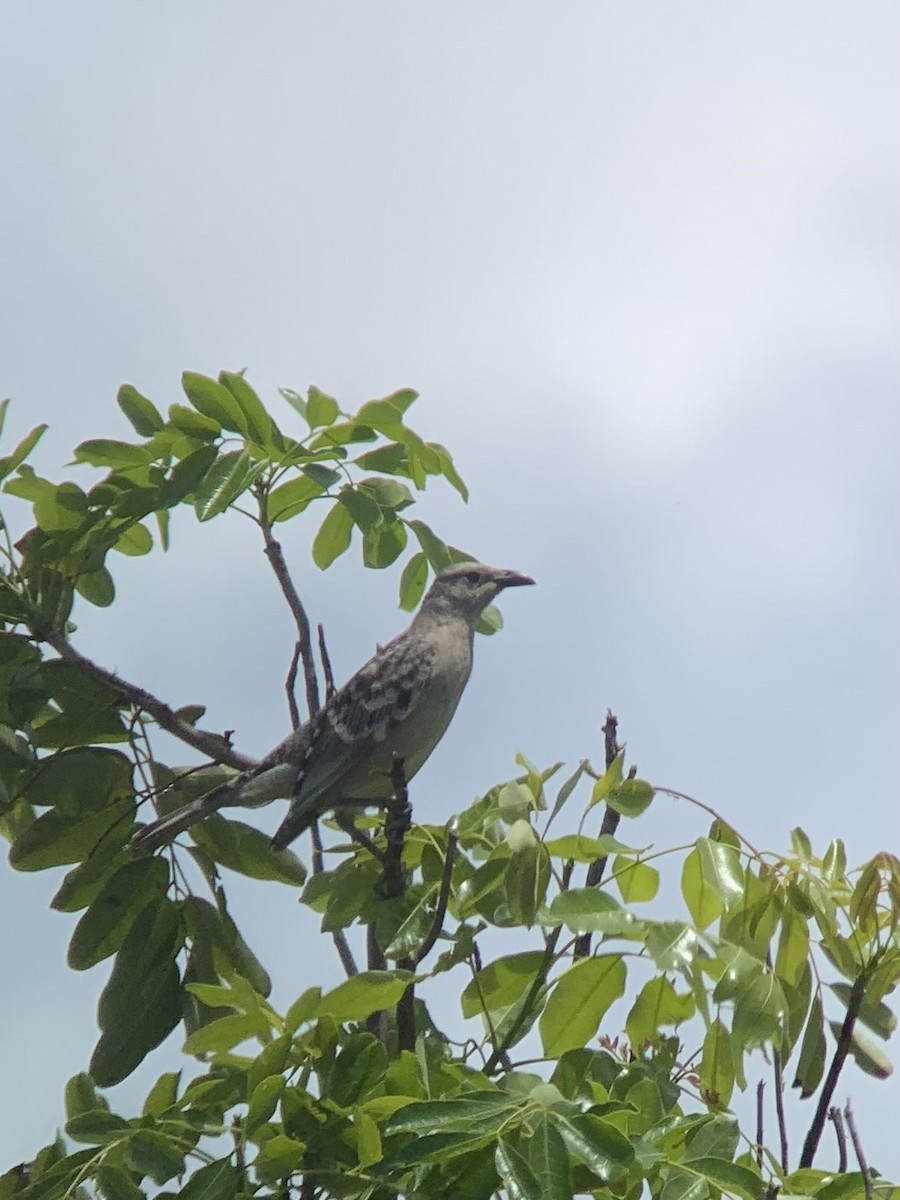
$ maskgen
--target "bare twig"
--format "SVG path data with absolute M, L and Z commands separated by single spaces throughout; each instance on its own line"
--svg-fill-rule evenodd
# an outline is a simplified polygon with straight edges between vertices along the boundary
M 764 1097 L 765 1081 L 760 1079 L 757 1085 L 756 1104 L 756 1155 L 758 1168 L 762 1171 L 764 1159 Z
M 800 1163 L 801 1169 L 812 1166 L 838 1080 L 849 1050 L 854 1029 L 864 996 L 867 979 L 865 975 L 859 975 L 852 985 L 845 1016 L 831 1063 L 820 1093 L 818 1105 L 805 1141 Z
M 332 938 L 344 971 L 348 978 L 355 976 L 358 972 L 358 968 L 343 929 L 332 930 Z M 311 827 L 312 855 L 312 875 L 323 874 L 324 868 L 323 849 L 319 827 L 317 822 L 313 822 Z
M 735 827 L 713 808 L 709 805 L 689 795 L 678 790 L 662 786 L 655 786 L 653 791 L 678 799 L 682 799 L 706 812 L 710 815 L 724 827 L 730 830 L 747 848 L 756 859 L 761 859 L 763 854 Z
M 151 716 L 162 729 L 216 762 L 245 770 L 255 765 L 255 761 L 233 750 L 229 738 L 217 733 L 199 729 L 180 718 L 172 708 L 150 693 L 100 666 L 80 653 L 58 632 L 46 629 L 34 629 L 34 637 L 52 647 L 62 660 L 74 666 L 86 675 L 103 684 Z
M 839 1155 L 838 1171 L 842 1173 L 847 1172 L 848 1161 L 846 1135 L 844 1127 L 843 1116 L 838 1106 L 833 1106 L 829 1109 L 828 1118 L 834 1125 Z
M 786 1121 L 784 1107 L 784 1084 L 781 1054 L 777 1049 L 773 1049 L 773 1065 L 776 1113 L 779 1133 L 781 1158 L 781 1165 L 784 1172 L 788 1173 L 788 1161 L 789 1151 Z
M 844 1114 L 859 1167 L 863 1177 L 866 1200 L 873 1200 L 874 1194 L 872 1179 L 857 1129 L 849 1099 L 844 1107 Z
M 325 687 L 326 703 L 336 691 L 332 668 L 326 644 L 323 624 L 319 623 L 317 627 L 319 652 L 325 681 Z
M 619 751 L 617 736 L 618 718 L 608 709 L 607 715 L 603 728 L 606 769 L 610 768 Z M 586 886 L 598 887 L 602 881 L 609 856 L 603 856 L 590 862 L 586 877 Z M 617 829 L 621 818 L 616 810 L 606 804 L 601 824 L 600 836 L 606 835 L 613 836 Z M 585 933 L 578 936 L 573 949 L 573 960 L 587 957 L 591 951 L 592 938 L 590 933 Z
M 546 983 L 547 976 L 552 965 L 556 949 L 563 926 L 558 926 L 546 937 L 544 955 L 523 1003 L 516 1016 L 499 1045 L 495 1046 L 484 1068 L 484 1073 L 488 1075 L 507 1058 L 507 1052 L 514 1043 L 525 1022 L 530 1016 L 539 995 Z
M 295 645 L 285 683 L 285 689 L 288 703 L 292 729 L 296 730 L 301 726 L 301 720 L 296 698 L 296 682 L 302 649 L 299 639 Z
M 310 829 L 312 848 L 311 868 L 313 875 L 318 875 L 324 873 L 324 867 L 323 846 L 318 821 L 313 821 Z
M 300 647 L 300 655 L 304 672 L 308 713 L 311 718 L 320 708 L 318 685 L 312 648 L 310 623 L 304 606 L 289 573 L 280 543 L 273 536 L 270 523 L 265 512 L 265 496 L 259 492 L 260 524 L 264 539 L 265 553 L 272 567 L 295 621 Z
M 450 894 L 452 874 L 458 842 L 455 833 L 449 833 L 438 900 L 432 924 L 428 934 L 414 957 L 414 965 L 418 966 L 432 950 L 442 929 Z

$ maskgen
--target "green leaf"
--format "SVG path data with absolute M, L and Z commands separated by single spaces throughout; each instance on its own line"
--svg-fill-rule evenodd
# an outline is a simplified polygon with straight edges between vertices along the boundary
M 244 1126 L 248 1136 L 253 1134 L 259 1127 L 269 1121 L 277 1108 L 285 1087 L 285 1079 L 280 1075 L 272 1075 L 260 1081 L 254 1089 L 250 1098 Z
M 179 1200 L 233 1200 L 243 1194 L 240 1190 L 243 1179 L 242 1174 L 229 1158 L 206 1164 L 194 1173 L 178 1191 Z
M 209 520 L 225 511 L 259 476 L 266 466 L 265 462 L 254 462 L 245 449 L 220 455 L 205 476 L 196 490 L 194 503 L 198 519 L 202 522 Z
M 144 1116 L 156 1117 L 166 1112 L 175 1105 L 177 1101 L 181 1072 L 168 1072 L 161 1074 L 146 1096 L 142 1110 Z
M 679 969 L 690 964 L 696 952 L 697 936 L 692 928 L 680 922 L 660 922 L 650 928 L 647 933 L 646 944 L 658 968 L 663 971 Z
M 602 1018 L 613 1002 L 625 992 L 626 970 L 624 960 L 618 955 L 602 955 L 577 961 L 561 976 L 553 988 L 539 1022 L 539 1027 L 544 1053 L 547 1057 L 557 1058 L 568 1050 L 583 1047 L 596 1033 Z
M 313 560 L 320 569 L 325 570 L 342 554 L 347 550 L 350 544 L 353 527 L 353 520 L 345 505 L 338 501 L 331 509 L 325 518 L 315 536 L 312 549 Z
M 125 1169 L 105 1161 L 98 1167 L 95 1179 L 100 1195 L 106 1200 L 144 1200 L 145 1193 L 133 1180 L 131 1176 Z
M 129 931 L 116 957 L 110 978 L 100 997 L 98 1014 L 101 1036 L 91 1058 L 90 1073 L 99 1086 L 110 1087 L 126 1078 L 151 1050 L 161 1043 L 181 1019 L 181 986 L 174 958 L 181 946 L 182 936 L 177 907 L 164 896 L 158 903 L 149 905 L 142 911 Z
M 79 575 L 75 581 L 75 588 L 81 596 L 97 607 L 107 607 L 112 604 L 115 597 L 115 589 L 112 577 L 107 569 L 103 567 L 96 571 Z
M 432 569 L 436 574 L 450 566 L 453 560 L 450 549 L 425 523 L 419 520 L 410 520 L 407 525 L 414 533 Z
M 762 1200 L 766 1189 L 758 1174 L 746 1167 L 718 1158 L 706 1157 L 691 1160 L 685 1167 L 697 1180 L 698 1176 L 711 1187 L 732 1195 L 736 1194 L 747 1200 Z
M 10 864 L 18 870 L 36 871 L 81 861 L 89 856 L 100 842 L 108 838 L 116 848 L 123 846 L 130 836 L 134 826 L 135 803 L 132 796 L 118 799 L 105 810 L 75 817 L 65 818 L 53 810 L 44 814 L 31 824 L 16 838 L 9 855 Z
M 66 1124 L 66 1132 L 74 1141 L 96 1145 L 102 1145 L 121 1140 L 123 1135 L 129 1135 L 133 1130 L 125 1119 L 111 1112 L 106 1108 L 96 1108 L 98 1109 L 78 1114 L 69 1119 Z
M 502 957 L 484 966 L 465 987 L 461 995 L 462 1014 L 466 1018 L 479 1016 L 483 1013 L 509 1008 L 527 992 L 544 963 L 544 954 L 540 951 L 527 951 Z
M 695 845 L 699 856 L 702 874 L 705 881 L 713 890 L 726 910 L 738 903 L 744 896 L 744 880 L 738 852 L 735 848 L 723 842 L 715 841 L 705 837 L 697 839 Z
M 257 1036 L 258 1032 L 257 1022 L 252 1015 L 245 1013 L 232 1013 L 212 1021 L 189 1035 L 183 1046 L 184 1053 L 191 1055 L 199 1055 L 229 1051 L 241 1043 Z M 198 985 L 191 985 L 192 989 Z
M 517 1200 L 543 1200 L 541 1187 L 528 1161 L 510 1139 L 501 1135 L 495 1153 L 495 1165 L 498 1173 L 506 1186 L 509 1195 Z
M 383 1082 L 387 1064 L 387 1054 L 384 1046 L 375 1036 L 367 1032 L 358 1032 L 351 1035 L 338 1054 L 329 1074 L 325 1094 L 328 1100 L 345 1109 L 361 1102 Z
M 615 1183 L 624 1177 L 635 1156 L 634 1149 L 627 1137 L 611 1124 L 592 1113 L 583 1113 L 572 1116 L 557 1116 L 556 1125 L 572 1156 L 583 1164 L 604 1184 Z
M 305 418 L 311 429 L 332 425 L 340 414 L 339 406 L 336 400 L 314 386 L 309 386 L 305 407 Z
M 118 389 L 117 402 L 120 408 L 138 434 L 143 437 L 150 437 L 158 431 L 164 428 L 164 420 L 154 404 L 135 389 L 132 385 L 124 384 Z
M 732 1032 L 733 1037 L 738 1046 L 748 1049 L 773 1039 L 778 1046 L 780 1032 L 786 1025 L 788 1017 L 788 1007 L 782 987 L 773 973 L 763 972 L 736 995 Z
M 366 568 L 383 569 L 393 564 L 406 547 L 407 535 L 405 526 L 399 521 L 391 520 L 368 529 L 363 534 L 363 560 Z
M 65 1086 L 65 1105 L 66 1119 L 71 1120 L 84 1114 L 98 1110 L 108 1110 L 109 1106 L 105 1099 L 98 1094 L 93 1081 L 87 1073 L 81 1072 L 70 1078 Z
M 635 1050 L 656 1039 L 663 1026 L 677 1025 L 693 1016 L 695 1012 L 694 1000 L 690 993 L 678 996 L 671 981 L 664 976 L 656 976 L 644 985 L 634 1002 L 626 1020 L 626 1032 L 631 1045 Z
M 90 439 L 77 446 L 74 452 L 75 461 L 101 467 L 108 467 L 118 470 L 125 470 L 135 467 L 143 467 L 153 462 L 154 455 L 145 447 L 112 439 Z
M 39 769 L 24 787 L 24 793 L 29 802 L 39 807 L 53 806 L 60 815 L 69 816 L 104 809 L 112 802 L 133 795 L 132 764 L 124 754 L 116 750 L 90 746 L 64 750 L 40 760 Z M 90 692 L 79 688 L 69 694 L 74 705 L 83 706 L 90 703 Z M 69 697 L 65 691 L 63 681 L 51 681 L 51 687 L 64 707 L 68 707 Z M 102 700 L 105 688 L 97 692 L 97 699 Z
M 219 382 L 224 385 L 239 405 L 247 424 L 248 435 L 253 442 L 262 447 L 277 454 L 284 453 L 284 441 L 280 432 L 256 392 L 247 382 L 242 373 L 237 373 L 222 371 L 219 375 Z
M 894 1068 L 891 1060 L 879 1045 L 865 1035 L 857 1024 L 852 1031 L 849 1044 L 849 1052 L 856 1064 L 864 1073 L 875 1078 L 884 1080 L 892 1076 Z M 833 1021 L 829 1024 L 836 1041 L 840 1041 L 842 1027 L 840 1023 Z
M 859 1010 L 859 1020 L 881 1038 L 887 1040 L 897 1030 L 897 1015 L 881 1000 L 876 1005 L 864 998 Z M 849 1006 L 852 990 L 851 984 L 843 982 L 836 982 L 828 986 L 845 1007 Z
M 206 376 L 185 371 L 182 375 L 182 387 L 189 401 L 198 412 L 218 422 L 222 427 L 246 436 L 249 432 L 249 425 L 240 405 L 227 388 L 220 383 Z
M 362 972 L 340 984 L 322 997 L 320 1004 L 320 1016 L 329 1016 L 339 1022 L 364 1020 L 373 1013 L 392 1007 L 397 1003 L 409 984 L 416 977 L 409 971 L 385 971 L 371 970 Z
M 124 528 L 113 545 L 113 549 L 128 556 L 141 556 L 151 552 L 153 545 L 153 538 L 148 529 L 139 522 Z
M 87 497 L 80 487 L 71 483 L 64 483 L 53 489 L 47 489 L 35 500 L 33 508 L 36 521 L 40 528 L 47 532 L 56 532 L 79 529 L 84 523 L 88 512 Z
M 582 834 L 572 834 L 545 841 L 544 845 L 551 856 L 582 863 L 587 863 L 606 858 L 618 852 L 628 852 L 632 849 L 614 837 L 605 834 L 595 838 Z
M 171 404 L 168 410 L 169 422 L 175 429 L 191 438 L 209 442 L 217 439 L 221 436 L 222 428 L 220 422 L 180 404 Z
M 323 494 L 326 489 L 321 482 L 304 474 L 299 477 L 292 479 L 269 492 L 267 503 L 268 520 L 274 522 L 287 520 L 306 509 L 313 499 Z
M 533 925 L 539 906 L 543 903 L 550 878 L 549 857 L 543 846 L 536 842 L 513 854 L 507 868 L 505 884 L 506 896 L 511 916 L 516 923 L 529 928 Z
M 119 948 L 136 917 L 147 904 L 154 903 L 165 894 L 169 880 L 169 870 L 165 861 L 157 857 L 149 857 L 122 866 L 103 887 L 97 897 L 79 920 L 69 944 L 67 960 L 70 967 L 76 970 L 85 970 L 112 954 Z
M 723 910 L 723 904 L 716 892 L 704 876 L 699 853 L 695 846 L 685 858 L 682 871 L 681 889 L 692 920 L 697 930 L 702 931 L 718 919 Z
M 573 1195 L 569 1158 L 566 1144 L 554 1124 L 546 1114 L 540 1114 L 534 1123 L 531 1136 L 519 1143 L 524 1152 L 531 1170 L 538 1182 L 543 1200 L 570 1200 Z
M 405 611 L 413 611 L 421 601 L 428 580 L 429 570 L 428 560 L 423 551 L 417 551 L 407 562 L 401 575 L 399 590 L 399 601 L 401 609 Z
M 615 881 L 623 900 L 628 903 L 647 902 L 655 898 L 658 891 L 660 877 L 657 869 L 630 856 L 619 854 L 613 864 L 612 877 Z
M 705 1100 L 715 1109 L 727 1108 L 734 1088 L 735 1076 L 731 1035 L 721 1020 L 717 1019 L 710 1026 L 704 1039 L 699 1071 L 700 1080 Z
M 648 808 L 652 801 L 654 793 L 653 787 L 647 781 L 636 779 L 626 779 L 617 787 L 609 792 L 606 798 L 607 804 L 621 815 L 630 818 L 635 818 L 639 816 Z
M 40 424 L 33 429 L 16 447 L 11 455 L 3 457 L 0 461 L 0 480 L 4 479 L 19 467 L 28 457 L 48 427 L 46 424 Z
M 236 820 L 227 820 L 218 814 L 213 814 L 191 828 L 190 834 L 194 841 L 222 865 L 254 879 L 278 881 L 301 887 L 306 879 L 306 870 L 300 859 L 290 850 L 272 850 L 268 837 L 256 828 Z
M 306 399 L 296 392 L 289 388 L 279 387 L 279 392 L 284 399 L 289 403 L 302 418 L 306 419 L 307 407 L 307 403 Z
M 553 900 L 547 911 L 547 924 L 562 924 L 573 933 L 596 932 L 615 935 L 625 933 L 633 924 L 635 919 L 607 892 L 593 888 L 579 888 L 560 893 Z
M 126 1146 L 126 1164 L 141 1176 L 148 1175 L 156 1184 L 162 1184 L 184 1172 L 185 1151 L 163 1134 L 151 1129 L 141 1129 L 134 1132 Z

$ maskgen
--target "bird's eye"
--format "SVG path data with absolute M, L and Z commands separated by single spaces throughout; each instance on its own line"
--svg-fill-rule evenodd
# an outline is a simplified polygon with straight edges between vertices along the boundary
M 471 584 L 476 584 L 480 581 L 480 577 L 478 571 L 471 571 L 466 574 L 466 580 Z

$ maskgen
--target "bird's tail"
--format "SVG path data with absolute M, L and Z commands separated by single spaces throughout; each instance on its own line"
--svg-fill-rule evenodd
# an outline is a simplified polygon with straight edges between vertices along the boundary
M 270 845 L 273 850 L 283 850 L 311 826 L 319 814 L 319 810 L 307 801 L 302 801 L 291 805 L 285 817 L 272 837 Z
M 142 854 L 151 853 L 160 847 L 168 844 L 181 833 L 213 812 L 233 801 L 235 789 L 232 785 L 227 784 L 216 788 L 153 822 L 135 834 L 128 845 L 130 849 Z

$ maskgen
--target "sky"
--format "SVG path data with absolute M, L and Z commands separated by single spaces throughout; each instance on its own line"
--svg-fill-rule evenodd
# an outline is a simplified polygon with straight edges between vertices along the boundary
M 609 706 L 644 778 L 700 797 L 768 849 L 788 850 L 790 828 L 802 825 L 819 851 L 840 835 L 853 863 L 900 844 L 897 785 L 900 774 L 899 194 L 900 188 L 900 8 L 880 0 L 862 6 L 828 0 L 639 3 L 464 0 L 458 3 L 165 2 L 149 6 L 49 2 L 0 8 L 0 393 L 13 399 L 5 435 L 10 445 L 40 420 L 51 424 L 34 464 L 59 478 L 73 446 L 88 437 L 129 435 L 114 393 L 127 380 L 164 408 L 179 400 L 180 372 L 242 368 L 287 429 L 291 413 L 276 388 L 319 386 L 349 408 L 407 385 L 422 393 L 409 423 L 450 448 L 472 492 L 468 507 L 447 487 L 429 486 L 420 516 L 483 560 L 529 572 L 539 585 L 504 600 L 505 631 L 478 644 L 475 675 L 446 739 L 416 781 L 415 811 L 436 822 L 516 771 L 517 750 L 540 764 L 602 757 L 600 727 Z M 283 688 L 292 628 L 248 523 L 228 517 L 199 528 L 184 514 L 168 554 L 120 562 L 114 608 L 76 612 L 78 648 L 175 704 L 206 703 L 209 728 L 233 728 L 243 751 L 262 755 L 288 731 Z M 47 911 L 59 875 L 19 876 L 3 864 L 0 881 L 5 978 L 0 1167 L 32 1156 L 61 1120 L 63 1082 L 88 1062 L 106 965 L 78 976 L 64 966 L 73 917 Z M 325 622 L 337 676 L 344 678 L 406 622 L 396 608 L 396 573 L 364 573 L 355 554 L 321 575 L 308 558 L 308 534 L 295 523 L 282 538 L 313 620 Z M 287 1002 L 312 980 L 340 979 L 331 948 L 281 888 L 234 883 L 248 937 L 265 962 L 277 958 L 276 998 Z M 900 1083 L 878 1084 L 849 1070 L 844 1080 L 872 1161 L 896 1176 Z M 693 840 L 708 823 L 687 805 L 659 799 L 633 836 L 663 846 Z M 150 1080 L 179 1062 L 173 1041 L 116 1094 L 122 1112 L 135 1112 Z M 295 922 L 298 955 L 285 955 L 284 922 Z

